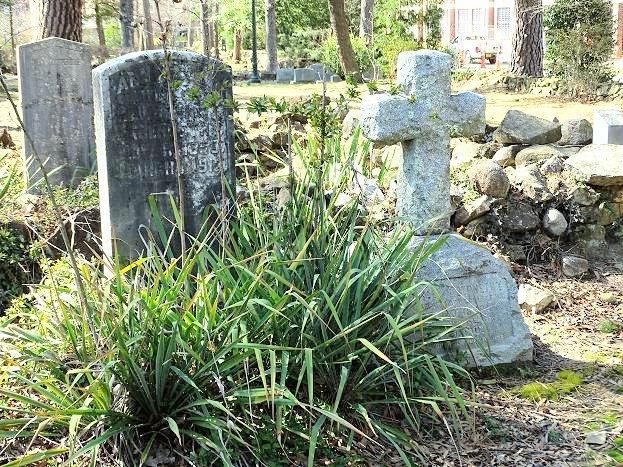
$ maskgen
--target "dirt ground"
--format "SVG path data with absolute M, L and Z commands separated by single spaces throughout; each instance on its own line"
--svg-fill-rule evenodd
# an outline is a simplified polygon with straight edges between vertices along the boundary
M 610 455 L 616 448 L 613 442 L 623 434 L 623 246 L 612 245 L 602 258 L 593 259 L 591 273 L 579 280 L 562 278 L 556 265 L 544 264 L 529 267 L 514 265 L 515 278 L 520 282 L 528 282 L 551 290 L 557 297 L 556 303 L 540 314 L 524 314 L 535 343 L 535 363 L 529 366 L 475 374 L 476 390 L 473 399 L 476 403 L 473 425 L 465 428 L 465 435 L 454 444 L 444 434 L 425 440 L 423 449 L 429 451 L 431 465 L 528 466 L 620 465 Z M 547 119 L 585 118 L 592 122 L 594 109 L 621 106 L 618 102 L 583 103 L 526 94 L 509 94 L 498 92 L 487 92 L 487 119 L 494 124 L 501 121 L 506 111 L 513 107 Z M 520 395 L 519 388 L 528 383 L 548 383 L 555 380 L 561 370 L 570 370 L 581 377 L 581 383 L 571 391 L 552 400 L 528 399 Z M 254 96 L 292 97 L 322 92 L 322 85 L 265 85 L 253 86 L 244 84 L 235 87 L 234 95 L 243 102 Z M 18 146 L 22 139 L 6 98 L 0 96 L 0 130 L 7 126 Z M 345 84 L 328 84 L 328 95 L 336 96 L 345 91 Z M 12 80 L 11 87 L 16 92 L 16 83 Z

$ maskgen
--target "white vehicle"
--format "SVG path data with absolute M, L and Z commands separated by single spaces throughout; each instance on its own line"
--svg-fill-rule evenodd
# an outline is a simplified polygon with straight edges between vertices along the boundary
M 456 37 L 451 43 L 451 47 L 455 53 L 463 55 L 465 61 L 468 63 L 481 60 L 484 52 L 485 60 L 489 60 L 489 63 L 494 64 L 496 63 L 497 57 L 501 52 L 501 47 L 499 44 L 488 41 L 485 37 L 479 36 L 468 36 L 464 37 Z

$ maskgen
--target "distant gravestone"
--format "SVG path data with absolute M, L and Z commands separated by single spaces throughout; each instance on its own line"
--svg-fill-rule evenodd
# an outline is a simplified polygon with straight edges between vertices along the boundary
M 610 144 L 623 145 L 623 111 L 612 109 L 607 110 L 598 110 L 594 112 L 593 135 L 593 144 Z
M 173 195 L 179 206 L 177 170 L 175 158 L 173 133 L 165 77 L 165 53 L 161 50 L 128 54 L 106 63 L 94 70 L 93 76 L 103 249 L 108 256 L 115 253 L 124 258 L 135 257 L 145 249 L 139 230 L 153 222 L 148 200 L 151 194 L 160 199 L 160 207 L 171 220 L 173 216 L 166 209 L 171 200 L 167 194 Z M 186 232 L 194 236 L 199 232 L 205 219 L 205 208 L 223 200 L 225 186 L 234 187 L 234 132 L 231 107 L 232 95 L 232 70 L 217 60 L 189 52 L 172 52 L 169 57 L 178 139 L 183 169 Z
M 294 69 L 292 68 L 282 68 L 277 70 L 276 75 L 276 81 L 282 83 L 289 83 L 294 80 Z
M 58 38 L 48 38 L 37 42 L 23 45 L 18 48 L 18 65 L 19 89 L 24 123 L 36 150 L 45 166 L 51 184 L 75 187 L 92 170 L 95 160 L 95 151 L 93 120 L 93 98 L 91 78 L 91 54 L 89 45 Z M 37 163 L 33 159 L 33 148 L 26 137 L 23 152 L 27 169 L 25 169 L 27 189 L 39 188 L 39 184 L 43 175 Z
M 386 144 L 402 143 L 403 153 L 399 165 L 396 209 L 398 214 L 414 226 L 416 234 L 413 240 L 413 248 L 438 240 L 439 236 L 431 235 L 446 232 L 450 228 L 451 204 L 450 161 L 450 134 L 470 136 L 485 133 L 485 102 L 483 97 L 472 93 L 464 93 L 454 96 L 450 95 L 450 56 L 441 52 L 426 51 L 400 53 L 398 60 L 398 80 L 405 95 L 371 95 L 362 101 L 361 124 L 363 133 L 368 139 Z M 423 259 L 416 280 L 433 282 L 438 294 L 429 288 L 421 292 L 421 300 L 425 310 L 453 319 L 460 326 L 462 337 L 474 337 L 472 341 L 460 343 L 456 348 L 462 355 L 459 359 L 473 365 L 503 364 L 531 360 L 533 349 L 530 332 L 523 319 L 517 299 L 517 287 L 507 268 L 484 248 L 457 235 L 446 235 L 430 257 Z
M 317 72 L 309 68 L 299 68 L 294 70 L 294 76 L 292 82 L 296 84 L 301 83 L 315 83 L 319 79 Z

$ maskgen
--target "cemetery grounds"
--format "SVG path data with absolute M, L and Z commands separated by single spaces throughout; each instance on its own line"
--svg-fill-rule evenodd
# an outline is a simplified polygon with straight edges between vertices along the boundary
M 623 246 L 610 245 L 602 254 L 591 259 L 591 272 L 578 279 L 565 278 L 552 263 L 537 261 L 528 265 L 511 264 L 517 283 L 530 283 L 554 292 L 556 299 L 554 304 L 541 313 L 524 312 L 535 346 L 535 363 L 524 367 L 474 372 L 475 392 L 466 396 L 475 402 L 470 426 L 463 427 L 464 437 L 451 441 L 441 426 L 414 439 L 433 465 L 615 465 L 616 442 L 623 440 Z M 513 108 L 548 119 L 586 118 L 591 120 L 595 107 L 611 107 L 612 103 L 575 102 L 527 94 L 509 94 L 496 90 L 486 90 L 488 122 L 499 123 L 508 109 Z M 244 104 L 254 97 L 262 95 L 297 98 L 321 91 L 319 85 L 275 85 L 249 86 L 236 86 L 233 94 Z M 52 229 L 53 221 L 49 216 L 49 206 L 23 199 L 19 202 L 0 205 L 1 217 L 37 219 L 38 224 Z M 402 465 L 401 458 L 394 454 L 388 457 L 381 447 L 360 441 L 356 446 L 359 457 L 348 459 L 351 465 Z M 97 203 L 97 186 L 91 182 L 82 193 L 62 193 L 62 201 L 88 213 Z M 18 148 L 24 143 L 6 98 L 0 96 L 0 127 L 8 127 Z M 345 91 L 344 84 L 329 84 L 328 95 L 334 98 Z M 19 161 L 19 151 L 8 151 L 8 160 Z M 479 83 L 468 82 L 462 85 L 467 88 L 479 88 Z M 242 121 L 253 117 L 242 110 L 239 117 Z M 266 184 L 275 183 L 275 174 L 268 174 Z M 21 187 L 17 184 L 12 190 L 16 196 Z M 324 465 L 337 465 L 327 458 Z M 623 448 L 619 443 L 621 456 L 623 460 Z

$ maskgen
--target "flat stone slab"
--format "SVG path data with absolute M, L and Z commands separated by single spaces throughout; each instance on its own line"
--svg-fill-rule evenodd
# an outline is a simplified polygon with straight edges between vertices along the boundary
M 562 136 L 561 124 L 552 122 L 517 110 L 509 110 L 498 128 L 493 135 L 496 142 L 507 144 L 545 144 L 554 143 L 560 140 Z
M 577 172 L 583 176 L 587 183 L 598 186 L 602 186 L 623 185 L 623 146 L 619 145 L 607 145 L 591 144 L 583 148 L 576 154 L 569 157 L 565 162 L 566 167 L 571 169 Z
M 432 288 L 423 291 L 422 297 L 424 309 L 433 312 L 441 312 L 446 316 L 455 318 L 457 323 L 465 321 L 462 335 L 473 336 L 473 340 L 461 341 L 457 350 L 464 353 L 469 364 L 483 366 L 532 361 L 533 347 L 530 330 L 525 323 L 518 304 L 518 288 L 507 268 L 486 249 L 458 235 L 449 235 L 439 250 L 431 255 L 418 272 L 418 279 L 429 281 L 436 287 L 441 298 L 437 298 Z M 415 237 L 414 246 L 427 242 L 433 242 L 439 237 Z
M 312 69 L 308 68 L 300 68 L 298 69 L 294 69 L 294 76 L 292 82 L 293 84 L 302 83 L 315 83 L 319 78 L 317 72 Z
M 608 109 L 604 110 L 597 110 L 594 114 L 593 137 L 593 144 L 610 144 L 623 145 L 623 112 L 615 109 Z
M 294 80 L 294 68 L 281 68 L 283 69 L 278 69 L 276 73 L 276 81 L 278 82 L 285 83 L 289 83 Z

